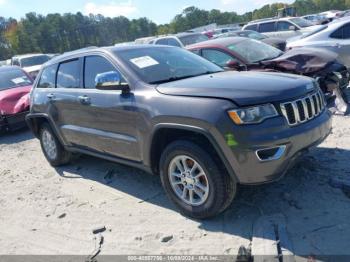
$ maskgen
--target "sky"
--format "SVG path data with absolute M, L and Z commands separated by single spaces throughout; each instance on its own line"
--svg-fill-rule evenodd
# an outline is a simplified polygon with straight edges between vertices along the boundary
M 12 17 L 19 19 L 29 12 L 34 12 L 45 15 L 49 13 L 75 13 L 79 11 L 85 14 L 101 14 L 105 16 L 112 17 L 122 15 L 132 19 L 142 17 L 146 17 L 158 24 L 169 23 L 172 18 L 177 14 L 181 13 L 184 8 L 191 6 L 195 6 L 205 10 L 217 9 L 224 11 L 234 11 L 240 14 L 259 8 L 266 4 L 270 4 L 276 2 L 282 2 L 291 3 L 293 0 L 284 0 L 280 1 L 274 0 L 52 0 L 0 0 L 0 16 L 7 17 Z

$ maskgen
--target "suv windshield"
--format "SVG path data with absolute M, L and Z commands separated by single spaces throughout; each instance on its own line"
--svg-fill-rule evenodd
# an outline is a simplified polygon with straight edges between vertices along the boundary
M 27 86 L 32 84 L 31 80 L 22 70 L 18 69 L 14 69 L 12 70 L 0 71 L 0 91 L 2 90 L 23 86 Z
M 20 59 L 21 63 L 21 67 L 29 67 L 39 65 L 41 65 L 48 61 L 50 58 L 49 56 L 45 55 L 38 55 L 40 56 L 36 56 L 24 58 Z
M 214 73 L 223 71 L 221 68 L 199 56 L 182 49 L 174 47 L 164 47 L 153 48 L 155 47 L 148 47 L 114 51 L 114 54 L 122 60 L 130 68 L 137 74 L 142 81 L 151 84 L 156 84 L 168 82 L 198 76 L 200 75 Z
M 205 41 L 209 40 L 209 37 L 205 35 L 201 34 L 189 34 L 191 35 L 187 35 L 178 37 L 181 42 L 182 42 L 184 46 L 190 45 Z
M 226 46 L 231 50 L 235 52 L 242 57 L 249 63 L 256 63 L 264 60 L 268 60 L 273 59 L 283 54 L 283 52 L 278 49 L 259 41 L 251 39 L 246 39 L 240 42 Z
M 290 21 L 294 23 L 300 27 L 304 28 L 306 27 L 313 26 L 313 24 L 309 21 L 303 18 L 299 18 L 300 17 L 296 18 L 291 18 Z

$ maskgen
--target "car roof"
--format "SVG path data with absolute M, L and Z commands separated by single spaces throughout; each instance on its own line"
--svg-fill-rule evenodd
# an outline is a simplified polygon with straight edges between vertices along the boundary
M 191 45 L 190 45 L 186 47 L 190 49 L 194 48 L 198 48 L 206 46 L 221 46 L 225 47 L 229 45 L 234 44 L 241 42 L 245 40 L 249 40 L 249 38 L 241 37 L 240 37 L 236 36 L 238 37 L 235 37 L 219 38 L 206 41 Z
M 107 53 L 112 53 L 118 51 L 130 50 L 146 48 L 154 49 L 155 48 L 175 48 L 177 47 L 159 45 L 141 44 L 131 44 L 129 45 L 112 46 L 102 47 L 88 47 L 68 52 L 64 53 L 53 58 L 47 62 L 46 61 L 45 66 L 56 64 L 66 60 L 68 60 L 77 56 L 84 54 L 88 55 L 90 53 L 102 52 Z

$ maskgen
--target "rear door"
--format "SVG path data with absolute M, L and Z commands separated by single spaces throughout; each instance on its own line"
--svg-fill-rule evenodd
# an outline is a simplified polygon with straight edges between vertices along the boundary
M 55 109 L 54 117 L 60 132 L 68 145 L 83 147 L 87 147 L 90 138 L 83 128 L 87 125 L 87 121 L 85 117 L 85 110 L 89 102 L 82 99 L 85 95 L 82 83 L 82 66 L 83 58 L 75 58 L 70 60 L 59 63 L 56 76 L 56 89 L 51 94 L 51 102 Z

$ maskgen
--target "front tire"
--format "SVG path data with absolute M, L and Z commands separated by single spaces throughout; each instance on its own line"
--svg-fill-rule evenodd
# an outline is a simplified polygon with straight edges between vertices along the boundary
M 65 150 L 57 138 L 51 127 L 46 123 L 44 123 L 41 127 L 40 131 L 40 135 L 39 137 L 42 150 L 47 160 L 50 164 L 50 165 L 54 167 L 63 165 L 69 163 L 71 159 L 71 153 Z
M 224 211 L 229 206 L 233 199 L 236 191 L 236 183 L 232 180 L 223 167 L 206 151 L 196 144 L 192 142 L 184 140 L 180 140 L 172 143 L 167 146 L 162 155 L 160 161 L 160 167 L 161 181 L 167 195 L 171 199 L 184 215 L 198 219 L 202 219 L 212 217 Z

